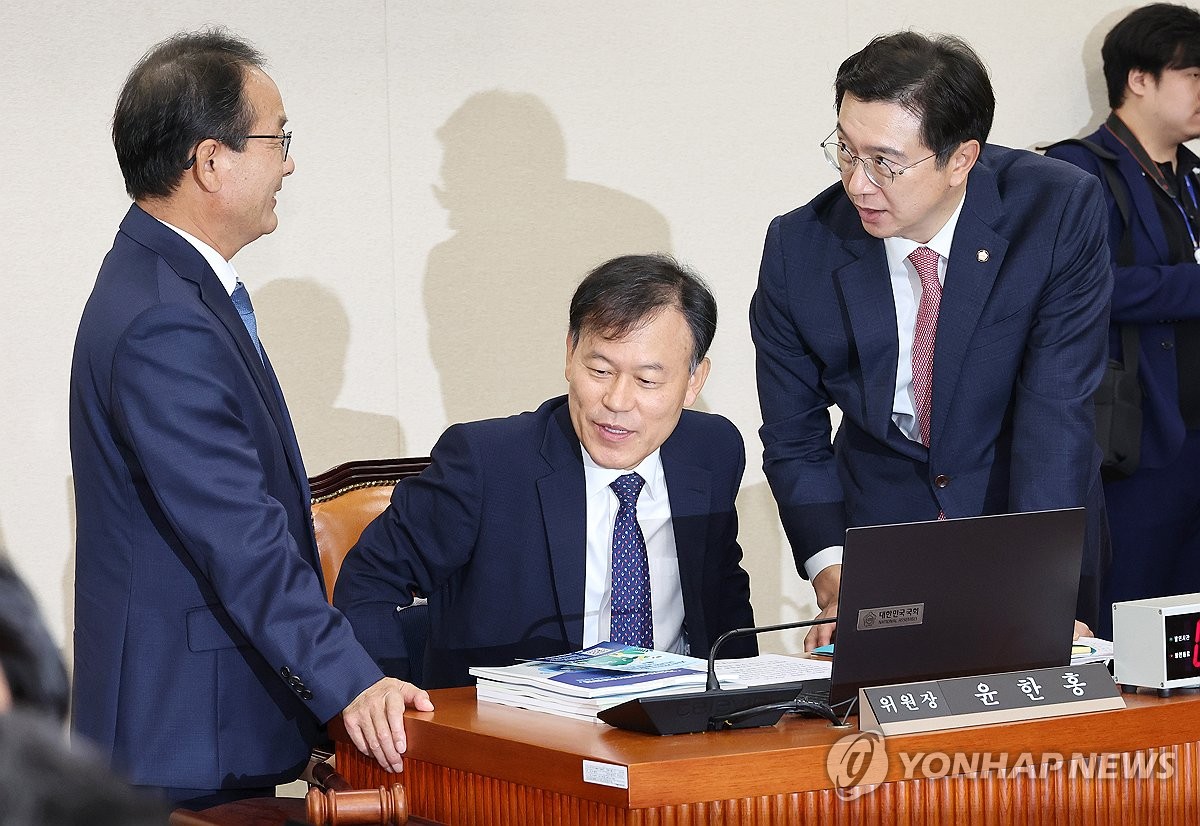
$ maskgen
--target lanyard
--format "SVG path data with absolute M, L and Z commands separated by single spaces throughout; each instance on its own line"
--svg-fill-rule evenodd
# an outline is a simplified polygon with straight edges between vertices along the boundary
M 1195 260 L 1200 264 L 1200 242 L 1197 238 L 1186 210 L 1180 198 L 1172 197 L 1173 201 L 1179 210 L 1193 247 Z M 1178 176 L 1186 189 L 1191 200 L 1193 209 L 1200 211 L 1200 205 L 1197 201 L 1196 191 L 1193 182 L 1193 178 L 1198 171 L 1194 168 L 1190 170 L 1180 169 Z
M 1200 212 L 1200 204 L 1193 179 L 1200 171 L 1196 168 L 1186 170 L 1177 164 L 1177 186 L 1172 187 L 1161 169 L 1149 157 L 1144 148 L 1130 130 L 1114 113 L 1109 116 L 1104 126 L 1130 153 L 1148 177 L 1164 192 L 1179 211 L 1193 249 L 1193 258 L 1200 264 L 1200 241 L 1193 226 L 1193 221 L 1181 198 L 1182 190 L 1186 188 L 1195 215 Z

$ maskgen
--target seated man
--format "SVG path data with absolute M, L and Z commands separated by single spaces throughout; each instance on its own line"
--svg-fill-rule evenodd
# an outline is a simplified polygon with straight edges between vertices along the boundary
M 387 668 L 405 657 L 397 625 L 378 603 L 403 607 L 418 593 L 428 595 L 432 625 L 423 667 L 428 687 L 470 685 L 469 667 L 511 664 L 515 659 L 562 653 L 607 640 L 705 656 L 715 638 L 727 630 L 753 625 L 748 575 L 742 568 L 734 501 L 744 469 L 744 445 L 735 427 L 723 417 L 683 409 L 695 402 L 710 369 L 706 353 L 716 329 L 716 301 L 700 279 L 665 256 L 627 256 L 604 263 L 585 278 L 572 298 L 566 347 L 567 394 L 517 416 L 451 426 L 434 447 L 430 469 L 397 485 L 388 508 L 366 530 L 346 559 L 335 587 L 335 604 L 346 614 L 363 646 Z M 755 641 L 735 638 L 722 651 L 727 657 L 756 654 Z

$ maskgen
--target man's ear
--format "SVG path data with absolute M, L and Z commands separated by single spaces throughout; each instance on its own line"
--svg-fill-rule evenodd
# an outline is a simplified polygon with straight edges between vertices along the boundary
M 965 182 L 971 170 L 980 157 L 981 147 L 979 141 L 972 139 L 961 143 L 948 162 L 951 173 L 950 186 L 958 186 Z
M 1156 85 L 1157 81 L 1154 75 L 1142 69 L 1134 68 L 1129 71 L 1126 84 L 1126 93 L 1139 97 L 1144 97 L 1147 93 L 1152 85 Z
M 194 157 L 194 163 L 188 171 L 201 189 L 207 192 L 216 192 L 220 190 L 222 181 L 222 170 L 219 163 L 224 147 L 219 141 L 210 138 L 200 142 L 195 148 Z
M 706 356 L 697 366 L 689 377 L 687 390 L 684 401 L 684 406 L 689 407 L 693 404 L 700 393 L 708 376 L 711 366 L 710 361 Z

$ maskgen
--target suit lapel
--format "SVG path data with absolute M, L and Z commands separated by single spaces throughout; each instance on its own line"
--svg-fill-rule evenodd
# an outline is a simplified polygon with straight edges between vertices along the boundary
M 680 443 L 676 432 L 664 443 L 661 453 L 664 475 L 667 483 L 684 609 L 685 623 L 703 620 L 704 611 L 701 579 L 708 546 L 709 515 L 711 511 L 711 472 L 686 461 L 687 452 Z M 712 640 L 707 637 L 707 629 L 689 628 L 690 641 L 711 644 Z
M 1154 198 L 1140 165 L 1108 129 L 1100 128 L 1098 135 L 1100 144 L 1117 154 L 1117 166 L 1132 201 L 1130 221 L 1142 222 L 1145 233 L 1153 244 L 1160 261 L 1171 261 L 1170 252 L 1167 246 L 1166 231 L 1162 224 Z
M 568 404 L 564 403 L 549 418 L 542 446 L 542 455 L 552 470 L 537 481 L 537 485 L 546 535 L 551 572 L 556 592 L 555 597 L 566 630 L 569 646 L 581 648 L 583 636 L 583 618 L 586 569 L 586 494 L 581 449 L 570 420 Z
M 202 255 L 184 239 L 134 204 L 122 225 L 122 229 L 162 257 L 180 277 L 196 284 L 202 302 L 231 335 L 281 439 L 298 492 L 308 501 L 309 489 L 293 427 L 285 407 L 281 390 L 265 356 L 260 358 L 251 338 L 229 295 Z M 315 559 L 315 543 L 309 524 L 309 555 Z
M 887 439 L 894 399 L 898 350 L 896 314 L 887 261 L 882 242 L 867 235 L 859 225 L 859 237 L 844 242 L 844 248 L 854 260 L 835 270 L 834 278 L 850 324 L 852 352 L 847 354 L 849 371 L 856 372 L 853 360 L 857 359 L 857 370 L 862 376 L 863 410 L 856 412 L 869 431 L 881 439 Z
M 182 276 L 196 282 L 201 289 L 201 299 L 230 333 L 279 434 L 295 482 L 299 491 L 307 497 L 308 486 L 292 423 L 286 411 L 281 389 L 265 355 L 261 359 L 246 328 L 224 287 L 204 262 L 203 273 L 179 272 Z
M 932 443 L 938 444 L 947 421 L 968 349 L 1005 257 L 1009 242 L 993 230 L 991 225 L 1000 215 L 1000 198 L 993 174 L 982 162 L 971 171 L 967 186 L 966 199 L 955 229 L 938 317 L 934 359 L 930 430 Z

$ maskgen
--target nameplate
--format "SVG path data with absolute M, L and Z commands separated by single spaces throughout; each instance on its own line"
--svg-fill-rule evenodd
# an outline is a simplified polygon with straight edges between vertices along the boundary
M 1111 675 L 1103 663 L 1076 665 L 865 688 L 859 690 L 860 729 L 888 735 L 931 731 L 1069 715 L 1125 708 L 1125 703 Z

